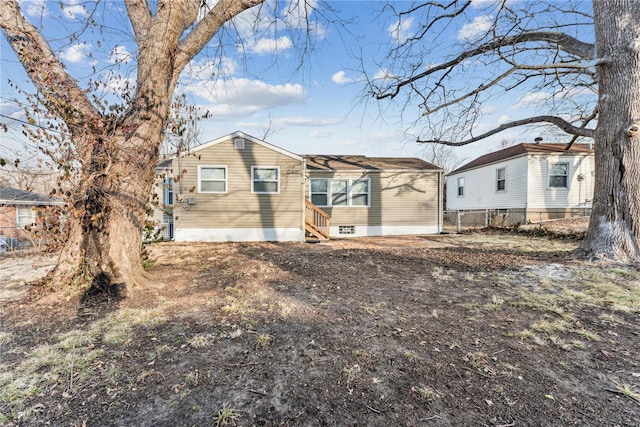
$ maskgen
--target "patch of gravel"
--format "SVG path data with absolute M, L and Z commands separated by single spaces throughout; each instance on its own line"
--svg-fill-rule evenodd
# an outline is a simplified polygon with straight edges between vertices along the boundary
M 0 301 L 12 301 L 20 298 L 28 292 L 28 284 L 42 279 L 56 265 L 56 257 L 47 255 L 19 254 L 0 255 Z

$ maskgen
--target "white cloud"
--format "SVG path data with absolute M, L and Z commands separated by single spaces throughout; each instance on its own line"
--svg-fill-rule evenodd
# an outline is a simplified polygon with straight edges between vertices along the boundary
M 406 41 L 412 34 L 414 19 L 413 17 L 409 17 L 401 20 L 389 26 L 387 29 L 393 42 L 400 44 Z
M 472 0 L 471 5 L 473 7 L 477 9 L 481 9 L 486 7 L 489 6 L 495 6 L 498 2 L 495 0 Z
M 281 52 L 289 49 L 293 47 L 293 44 L 291 40 L 288 36 L 283 36 L 277 39 L 273 38 L 263 38 L 253 43 L 248 45 L 248 51 L 259 54 L 267 54 L 277 52 Z
M 238 68 L 237 62 L 231 58 L 225 56 L 220 58 L 211 59 L 207 58 L 194 61 L 187 66 L 186 74 L 186 78 L 200 81 L 223 77 L 230 77 L 234 75 Z
M 393 75 L 388 72 L 388 70 L 383 69 L 379 69 L 375 74 L 374 73 L 373 80 L 379 80 L 393 79 L 394 77 Z
M 67 48 L 60 53 L 60 57 L 64 60 L 71 63 L 80 63 L 91 54 L 92 46 L 86 43 L 77 43 L 79 44 L 72 45 Z
M 340 85 L 345 85 L 351 83 L 355 81 L 353 78 L 347 77 L 345 72 L 344 71 L 340 71 L 332 75 L 332 81 L 337 84 Z
M 279 126 L 291 126 L 304 127 L 327 126 L 332 126 L 340 123 L 345 120 L 342 118 L 327 118 L 305 117 L 286 117 L 280 118 L 274 120 L 275 124 Z
M 18 2 L 21 10 L 25 15 L 38 17 L 43 16 L 43 17 L 48 16 L 48 10 L 45 3 L 45 0 L 19 0 Z
M 501 115 L 498 120 L 498 124 L 501 124 L 499 125 L 512 121 L 512 117 L 508 115 Z
M 465 24 L 462 28 L 458 33 L 457 38 L 460 40 L 471 40 L 483 35 L 487 31 L 490 29 L 494 22 L 492 17 L 487 15 L 482 15 L 475 18 L 471 23 Z
M 111 52 L 108 61 L 110 64 L 123 63 L 127 63 L 131 61 L 132 57 L 131 53 L 127 49 L 125 46 L 116 46 Z
M 63 10 L 64 15 L 71 19 L 75 19 L 89 16 L 85 6 L 79 4 L 79 0 L 71 0 L 66 4 L 64 5 Z
M 291 84 L 271 85 L 261 81 L 238 78 L 233 78 L 226 80 L 217 80 L 203 81 L 185 86 L 184 90 L 193 95 L 201 97 L 207 100 L 209 104 L 200 106 L 204 110 L 208 110 L 213 114 L 213 118 L 227 117 L 244 117 L 252 115 L 262 110 L 274 108 L 286 105 L 301 104 L 305 101 L 306 94 L 301 84 Z
M 309 136 L 313 138 L 331 138 L 335 136 L 336 132 L 332 130 L 326 129 L 316 129 L 311 132 Z
M 495 105 L 483 105 L 481 108 L 481 112 L 486 115 L 495 113 L 497 110 Z
M 544 92 L 530 92 L 519 98 L 513 108 L 517 109 L 526 108 L 543 104 L 553 97 L 551 94 Z

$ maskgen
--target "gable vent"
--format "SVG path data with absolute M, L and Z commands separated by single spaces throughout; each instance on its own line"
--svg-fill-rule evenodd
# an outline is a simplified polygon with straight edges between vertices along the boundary
M 245 139 L 243 138 L 234 138 L 234 143 L 235 149 L 240 150 L 241 150 L 245 148 Z

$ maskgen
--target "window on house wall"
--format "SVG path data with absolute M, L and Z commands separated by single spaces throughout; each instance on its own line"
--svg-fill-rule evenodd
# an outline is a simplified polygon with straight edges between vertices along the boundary
M 550 165 L 549 180 L 549 187 L 560 188 L 568 188 L 568 179 L 569 163 L 563 162 L 561 163 L 553 163 Z
M 461 177 L 457 178 L 457 195 L 460 197 L 464 196 L 464 177 Z
M 504 168 L 500 168 L 496 170 L 496 191 L 505 191 L 506 189 L 506 169 Z
M 164 205 L 168 206 L 172 206 L 174 203 L 173 179 L 174 178 L 168 177 L 167 176 L 164 180 Z
M 351 196 L 351 206 L 369 206 L 369 179 L 359 179 L 351 182 L 351 186 L 350 190 Z
M 199 178 L 198 181 L 198 193 L 227 193 L 227 170 L 226 166 L 199 166 L 198 171 Z
M 279 193 L 279 167 L 262 167 L 252 166 L 252 193 Z
M 324 179 L 310 179 L 310 190 L 311 202 L 318 206 L 369 206 L 370 202 L 370 179 Z
M 342 179 L 333 179 L 331 185 L 331 193 L 332 191 L 331 204 L 333 206 L 348 206 L 348 180 Z
M 329 179 L 310 179 L 310 188 L 311 202 L 318 206 L 329 206 Z
M 17 225 L 20 227 L 24 227 L 29 226 L 35 224 L 36 220 L 36 212 L 34 208 L 30 207 L 17 207 Z

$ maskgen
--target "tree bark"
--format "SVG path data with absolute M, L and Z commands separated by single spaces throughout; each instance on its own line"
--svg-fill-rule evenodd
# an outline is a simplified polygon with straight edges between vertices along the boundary
M 210 7 L 206 16 L 197 21 L 203 2 L 196 0 L 159 1 L 154 16 L 146 1 L 124 0 L 138 46 L 136 91 L 125 113 L 117 117 L 96 109 L 75 79 L 71 78 L 40 32 L 22 14 L 16 0 L 4 0 L 0 13 L 0 25 L 8 41 L 36 87 L 47 109 L 67 124 L 75 150 L 74 160 L 80 167 L 80 176 L 69 198 L 69 234 L 52 280 L 61 284 L 78 279 L 100 290 L 125 290 L 129 294 L 145 279 L 141 260 L 142 235 L 147 205 L 151 192 L 154 173 L 169 114 L 172 97 L 181 71 L 202 49 L 227 21 L 265 0 L 221 0 Z M 182 39 L 187 29 L 190 33 Z
M 593 0 L 597 55 L 601 62 L 597 69 L 599 96 L 599 112 L 598 123 L 595 133 L 595 168 L 596 180 L 592 213 L 586 238 L 577 254 L 593 259 L 606 259 L 625 262 L 640 262 L 640 249 L 637 242 L 640 236 L 640 4 L 637 0 L 613 1 Z

